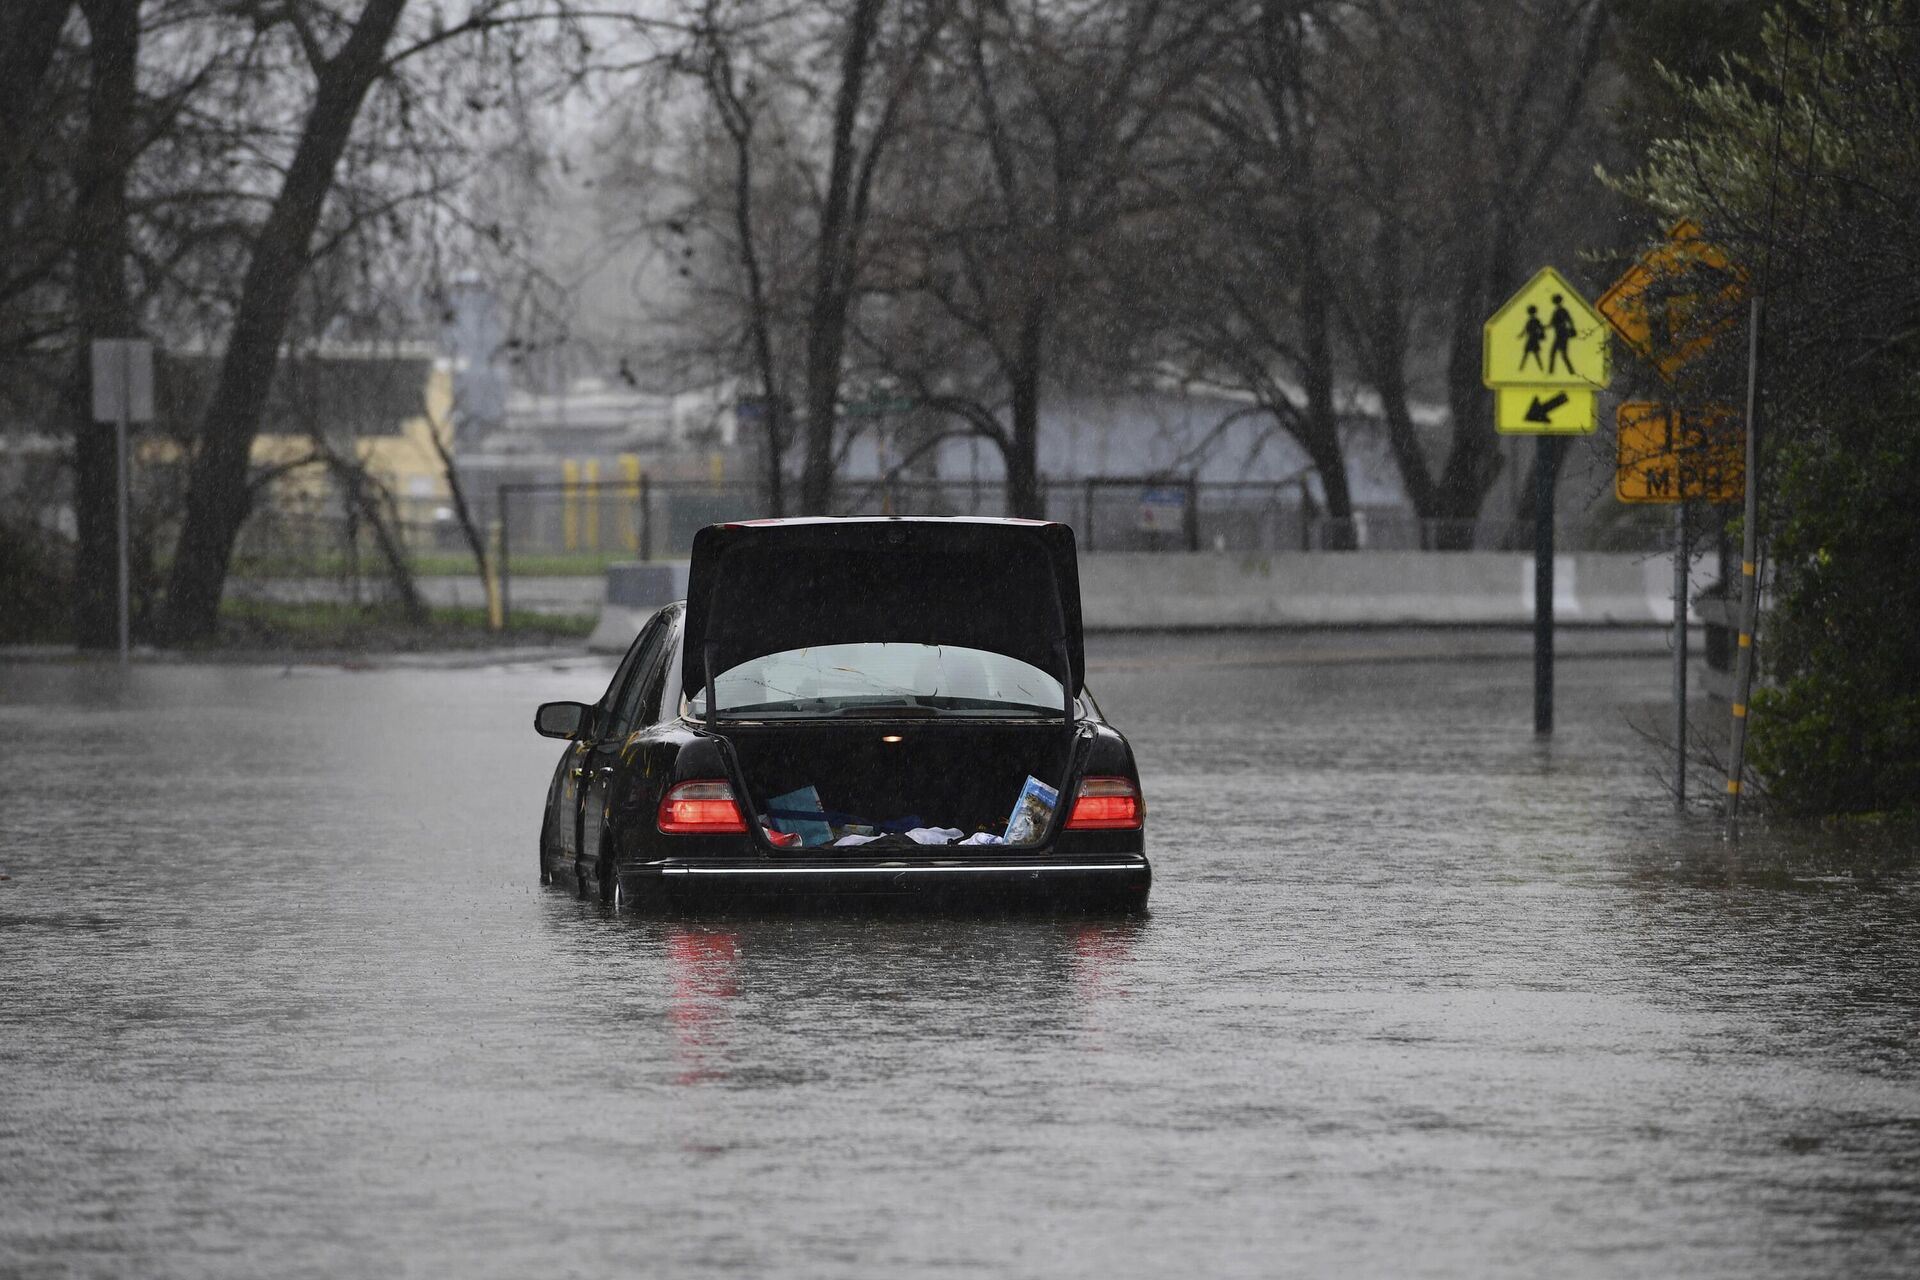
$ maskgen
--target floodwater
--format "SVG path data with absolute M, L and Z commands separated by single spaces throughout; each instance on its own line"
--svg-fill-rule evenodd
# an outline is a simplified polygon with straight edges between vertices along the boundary
M 534 882 L 538 812 L 557 747 L 530 732 L 535 702 L 596 694 L 606 669 L 590 661 L 463 670 L 28 665 L 0 673 L 0 1003 L 0 1274 L 128 1276 L 1012 1275 L 1895 1276 L 1920 1268 L 1920 895 L 1912 848 L 1761 832 L 1730 848 L 1706 819 L 1676 819 L 1625 716 L 1657 711 L 1667 672 L 1659 658 L 1563 662 L 1560 732 L 1549 746 L 1531 736 L 1525 660 L 1355 662 L 1336 645 L 1289 658 L 1286 639 L 1096 644 L 1093 689 L 1136 744 L 1151 805 L 1154 910 L 1140 921 L 823 918 L 677 922 L 617 918 Z

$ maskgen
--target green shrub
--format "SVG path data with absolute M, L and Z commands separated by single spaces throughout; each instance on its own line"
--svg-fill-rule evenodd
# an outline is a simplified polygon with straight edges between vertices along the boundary
M 1836 421 L 1818 430 L 1803 430 L 1780 449 L 1772 545 L 1777 571 L 1775 605 L 1767 620 L 1761 651 L 1774 686 L 1755 695 L 1752 718 L 1754 761 L 1775 804 L 1788 812 L 1828 814 L 1920 807 L 1920 574 L 1920 400 L 1910 389 L 1882 388 L 1883 410 L 1836 408 Z
M 71 639 L 71 622 L 69 576 L 69 549 L 58 539 L 33 526 L 0 521 L 0 643 L 34 643 L 63 642 Z

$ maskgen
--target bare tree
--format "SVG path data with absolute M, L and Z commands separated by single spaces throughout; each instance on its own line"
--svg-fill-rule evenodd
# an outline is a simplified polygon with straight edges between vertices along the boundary
M 205 414 L 167 597 L 167 627 L 176 639 L 192 639 L 213 632 L 233 545 L 252 505 L 247 473 L 250 451 L 278 362 L 279 348 L 333 177 L 363 100 L 385 68 L 386 50 L 407 0 L 366 0 L 343 40 L 330 52 L 298 3 L 288 7 L 314 75 L 314 92 L 285 179 L 254 242 L 214 396 Z
M 986 2 L 966 6 L 943 65 L 942 96 L 923 161 L 938 170 L 922 174 L 902 219 L 916 242 L 896 254 L 915 287 L 934 300 L 1004 387 L 1006 415 L 964 412 L 968 423 L 997 446 L 1004 461 L 1010 511 L 1023 516 L 1045 513 L 1038 459 L 1040 401 L 1062 338 L 1062 320 L 1101 294 L 1113 271 L 1113 240 L 1130 221 L 1178 204 L 1196 157 L 1171 141 L 1164 126 L 1197 76 L 1220 49 L 1229 30 L 1224 5 L 1131 0 L 1127 4 L 1015 8 Z M 1065 335 L 1088 353 L 1101 346 L 1111 318 L 1089 308 Z
M 752 370 L 758 385 L 766 509 L 771 516 L 785 515 L 785 453 L 791 442 L 790 402 L 775 349 L 773 305 L 756 222 L 756 160 L 759 153 L 757 133 L 763 106 L 757 93 L 740 83 L 731 43 L 716 20 L 710 3 L 700 24 L 699 42 L 692 59 L 729 145 L 732 160 L 729 199 L 733 242 L 744 284 L 747 337 Z
M 45 176 L 62 168 L 55 162 L 64 114 L 59 108 L 61 34 L 74 8 L 73 0 L 12 0 L 0 8 L 0 318 L 15 323 L 0 323 L 0 359 L 28 347 L 44 335 L 31 318 L 20 316 L 21 298 L 46 281 L 64 257 L 64 238 L 57 234 L 62 205 L 45 188 Z
M 293 130 L 294 144 L 266 205 L 266 213 L 246 238 L 245 267 L 233 306 L 220 373 L 196 442 L 186 509 L 167 592 L 167 629 L 174 638 L 189 639 L 212 631 L 235 539 L 249 514 L 248 461 L 303 271 L 346 233 L 317 237 L 361 111 L 378 85 L 388 85 L 403 117 L 421 95 L 398 74 L 403 63 L 467 37 L 507 43 L 508 66 L 519 65 L 521 50 L 513 35 L 529 28 L 569 32 L 575 8 L 568 0 L 473 0 L 464 20 L 449 23 L 437 10 L 396 45 L 407 0 L 367 0 L 346 14 L 319 0 L 295 0 L 260 10 L 262 22 L 291 30 L 312 86 Z M 428 193 L 405 187 L 390 200 L 357 210 L 349 227 Z
M 907 20 L 876 94 L 868 86 L 886 0 L 853 0 L 844 27 L 819 218 L 813 289 L 807 316 L 805 351 L 805 447 L 801 499 L 804 510 L 821 514 L 831 509 L 835 458 L 834 447 L 849 321 L 860 285 L 861 253 L 873 204 L 874 187 L 883 157 L 896 138 L 906 102 L 949 17 L 947 0 L 928 0 L 925 12 Z M 863 129 L 862 115 L 872 119 Z
M 1442 546 L 1471 545 L 1472 524 L 1502 465 L 1490 423 L 1490 395 L 1480 381 L 1480 334 L 1485 318 L 1520 282 L 1521 253 L 1540 237 L 1539 216 L 1552 205 L 1549 178 L 1569 181 L 1568 145 L 1579 125 L 1593 121 L 1591 90 L 1609 14 L 1604 0 L 1465 0 L 1363 0 L 1347 6 L 1324 28 L 1340 68 L 1340 112 L 1329 119 L 1352 195 L 1340 256 L 1354 267 L 1339 278 L 1340 320 L 1364 380 L 1378 393 L 1392 449 L 1412 504 L 1423 518 L 1443 521 Z M 1451 426 L 1444 456 L 1436 470 L 1413 416 L 1414 387 L 1437 347 Z M 1591 199 L 1604 195 L 1589 177 Z
M 1328 515 L 1342 521 L 1353 514 L 1338 404 L 1331 221 L 1343 215 L 1320 126 L 1327 113 L 1325 52 L 1319 32 L 1335 5 L 1325 0 L 1260 0 L 1226 58 L 1195 87 L 1192 114 L 1203 130 L 1194 145 L 1212 147 L 1217 157 L 1212 179 L 1158 226 L 1149 260 L 1161 264 L 1157 290 L 1166 346 L 1179 369 L 1209 382 L 1241 389 L 1304 449 L 1321 482 Z

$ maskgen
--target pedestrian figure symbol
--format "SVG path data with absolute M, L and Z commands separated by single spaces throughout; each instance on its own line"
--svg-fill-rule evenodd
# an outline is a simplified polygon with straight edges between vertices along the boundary
M 1554 337 L 1548 360 L 1547 371 L 1551 373 L 1556 369 L 1557 363 L 1564 360 L 1568 374 L 1578 376 L 1572 361 L 1569 345 L 1576 332 L 1576 326 L 1571 314 L 1564 304 L 1563 295 L 1556 293 L 1551 296 L 1555 307 L 1550 318 L 1550 324 Z M 1537 347 L 1531 345 L 1532 339 L 1529 333 L 1530 349 L 1534 351 L 1537 365 Z M 1531 305 L 1528 309 L 1530 316 L 1534 309 Z
M 1542 428 L 1556 433 L 1589 432 L 1596 426 L 1592 393 L 1609 383 L 1607 326 L 1575 289 L 1551 267 L 1542 268 L 1485 321 L 1482 331 L 1482 382 L 1503 394 L 1496 407 L 1496 424 L 1501 432 L 1533 432 Z M 1518 393 L 1520 388 L 1535 388 L 1542 403 L 1561 391 L 1569 393 L 1560 413 L 1543 422 L 1534 407 L 1536 392 Z
M 1519 363 L 1523 369 L 1530 357 L 1537 369 L 1541 368 L 1541 347 L 1547 332 L 1546 328 L 1538 318 L 1536 305 L 1527 305 L 1527 318 L 1521 332 L 1526 344 Z

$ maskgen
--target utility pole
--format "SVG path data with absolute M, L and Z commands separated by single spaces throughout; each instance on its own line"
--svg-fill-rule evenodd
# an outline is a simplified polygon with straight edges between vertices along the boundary
M 144 339 L 103 339 L 92 342 L 90 351 L 93 412 L 95 422 L 112 422 L 116 433 L 117 478 L 116 483 L 118 581 L 117 586 L 118 656 L 123 666 L 130 661 L 130 455 L 129 436 L 131 424 L 150 422 L 153 418 L 153 346 Z
M 1688 505 L 1684 500 L 1675 505 L 1673 602 L 1674 634 L 1673 687 L 1676 755 L 1674 789 L 1676 811 L 1684 811 L 1686 806 L 1688 719 L 1687 703 L 1689 640 L 1688 622 L 1690 553 L 1689 548 Z
M 1757 490 L 1759 474 L 1759 371 L 1762 347 L 1763 295 L 1756 291 L 1750 301 L 1748 380 L 1746 406 L 1745 473 L 1742 543 L 1742 595 L 1738 634 L 1728 770 L 1726 820 L 1728 837 L 1737 836 L 1746 744 L 1748 703 L 1753 681 L 1753 639 L 1759 604 Z

